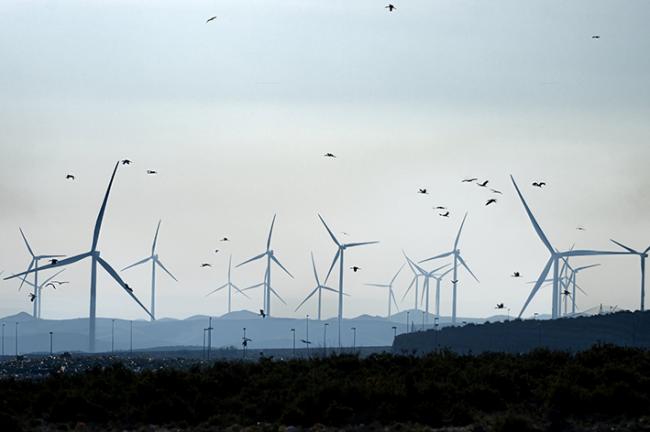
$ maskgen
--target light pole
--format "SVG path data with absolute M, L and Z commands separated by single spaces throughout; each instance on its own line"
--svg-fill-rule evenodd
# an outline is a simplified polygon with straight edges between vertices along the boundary
M 324 328 L 323 342 L 324 352 L 324 356 L 327 356 L 327 350 L 326 339 L 328 323 L 324 323 Z
M 435 341 L 434 339 L 435 350 L 439 349 L 438 348 L 438 333 L 439 319 L 440 318 L 436 317 L 434 319 L 434 327 Z
M 130 353 L 132 356 L 133 348 L 133 322 L 131 319 L 130 324 Z
M 248 341 L 246 335 L 246 329 L 244 326 L 243 331 L 243 339 L 242 337 L 243 343 L 242 342 L 243 347 L 243 357 L 246 358 L 246 356 Z
M 507 316 L 507 320 L 510 321 L 510 308 L 507 308 L 507 312 L 508 312 Z
M 53 332 L 51 331 L 49 332 L 50 342 L 50 356 L 52 356 L 53 352 Z
M 15 352 L 17 358 L 19 353 L 18 348 L 18 328 L 19 324 L 17 321 L 15 324 Z
M 307 352 L 308 356 L 310 355 L 309 342 L 309 316 L 307 313 L 306 318 L 306 337 L 305 341 L 306 341 Z
M 353 332 L 353 352 L 357 351 L 356 350 L 356 327 L 352 327 L 351 329 Z
M 295 334 L 295 328 L 291 328 L 293 342 L 292 340 L 292 357 L 295 358 L 296 343 Z
M 393 331 L 394 335 L 394 339 L 396 338 L 397 332 L 397 328 L 396 326 L 392 326 Z
M 209 325 L 207 329 L 208 335 L 207 357 L 208 362 L 210 360 L 211 346 L 211 332 L 213 329 L 212 325 L 211 324 L 212 319 L 213 318 L 209 317 Z
M 407 310 L 406 317 L 406 333 L 409 333 L 409 316 L 410 312 L 408 311 Z
M 204 328 L 203 331 L 203 336 L 202 355 L 202 359 L 204 359 L 205 361 L 206 355 L 206 336 L 207 328 Z
M 5 339 L 5 324 L 3 321 L 2 326 L 2 346 L 1 348 L 2 352 L 2 356 L 4 359 L 5 351 L 4 345 Z
M 422 329 L 424 332 L 425 326 L 425 311 L 422 311 Z
M 114 351 L 114 335 L 115 319 L 112 319 L 111 334 L 111 352 L 113 355 Z

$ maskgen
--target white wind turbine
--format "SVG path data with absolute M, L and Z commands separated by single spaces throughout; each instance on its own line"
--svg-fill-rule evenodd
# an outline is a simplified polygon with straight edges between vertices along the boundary
M 38 313 L 38 317 L 40 320 L 41 316 L 42 304 L 43 288 L 53 279 L 64 271 L 66 269 L 62 269 L 49 277 L 42 282 L 37 288 L 34 286 L 33 282 L 29 281 L 30 280 L 23 279 L 24 283 L 33 288 L 33 292 L 36 293 L 33 301 L 39 301 Z
M 643 252 L 638 251 L 622 244 L 622 243 L 610 239 L 611 241 L 629 252 L 629 254 L 634 254 L 640 256 L 641 274 L 641 291 L 640 310 L 643 311 L 645 310 L 645 261 L 648 256 L 648 252 L 650 252 L 650 247 L 646 248 Z
M 552 279 L 553 283 L 552 302 L 552 318 L 558 318 L 560 307 L 560 292 L 559 288 L 560 280 L 560 273 L 559 260 L 565 258 L 583 256 L 620 255 L 628 254 L 628 252 L 605 251 L 589 250 L 572 250 L 561 252 L 553 247 L 536 220 L 517 185 L 512 174 L 511 179 L 517 193 L 534 228 L 537 234 L 547 248 L 550 253 L 550 257 L 541 273 L 530 294 L 523 306 L 518 316 L 520 318 L 530 302 L 534 297 L 544 282 L 552 266 L 553 266 L 553 275 Z
M 388 288 L 388 313 L 387 318 L 390 319 L 392 314 L 391 306 L 393 302 L 395 306 L 399 312 L 399 308 L 394 295 L 393 286 L 396 279 L 402 270 L 405 264 L 403 264 L 396 273 L 388 284 L 366 283 L 365 286 L 370 286 L 384 288 Z
M 122 269 L 122 271 L 145 263 L 151 261 L 152 265 L 151 284 L 151 321 L 154 321 L 156 315 L 155 310 L 156 288 L 156 270 L 157 265 L 175 281 L 178 282 L 177 278 L 168 270 L 160 260 L 156 250 L 157 240 L 161 223 L 161 220 L 159 220 L 152 245 L 150 256 L 128 266 Z
M 423 275 L 413 266 L 409 260 L 407 260 L 410 269 L 413 274 L 413 278 L 410 283 L 401 300 L 403 302 L 415 283 L 414 309 L 416 311 L 418 310 L 419 288 L 419 280 Z
M 275 295 L 282 303 L 286 304 L 286 303 L 273 288 L 271 282 L 271 275 L 272 261 L 276 264 L 292 278 L 293 278 L 292 274 L 285 268 L 275 256 L 274 252 L 271 248 L 271 242 L 273 229 L 276 216 L 274 214 L 272 221 L 267 241 L 266 251 L 239 264 L 235 267 L 238 267 L 256 260 L 266 257 L 266 268 L 264 282 L 245 289 L 243 291 L 261 286 L 264 286 L 264 307 L 263 309 L 267 317 L 271 318 L 271 293 Z
M 33 300 L 33 317 L 39 319 L 40 317 L 40 296 L 37 288 L 39 285 L 38 281 L 39 265 L 39 261 L 43 259 L 50 259 L 63 257 L 65 255 L 35 255 L 21 227 L 19 228 L 20 232 L 28 251 L 32 258 L 26 272 L 28 272 L 33 269 L 34 280 L 33 284 L 29 284 L 33 287 L 34 302 Z M 26 276 L 23 277 L 20 286 L 19 290 L 26 281 Z
M 338 291 L 321 283 L 317 272 L 313 254 L 312 251 L 311 255 L 314 277 L 316 282 L 316 286 L 302 302 L 298 306 L 295 310 L 296 312 L 305 303 L 315 294 L 318 293 L 318 306 L 317 317 L 318 321 L 321 321 L 322 299 L 322 290 L 330 291 L 335 293 Z
M 451 251 L 420 261 L 420 263 L 449 256 L 453 256 L 453 277 L 452 282 L 453 286 L 452 293 L 452 325 L 456 325 L 457 307 L 457 292 L 458 274 L 457 270 L 459 262 L 470 274 L 478 283 L 479 281 L 470 269 L 462 257 L 458 245 L 462 230 L 468 213 L 465 213 L 454 242 L 453 248 Z
M 440 301 L 441 285 L 442 281 L 446 275 L 453 271 L 453 267 L 438 275 L 432 273 L 431 277 L 436 281 L 435 302 L 435 316 L 440 320 Z M 429 289 L 429 286 L 427 286 L 427 293 Z
M 424 303 L 425 305 L 425 313 L 426 321 L 428 324 L 429 315 L 429 311 L 430 301 L 429 297 L 430 289 L 430 278 L 436 278 L 435 273 L 440 270 L 449 265 L 450 264 L 445 264 L 430 271 L 427 271 L 423 268 L 414 262 L 404 253 L 404 255 L 409 265 L 416 269 L 420 275 L 424 278 L 424 282 L 422 292 L 422 296 L 425 297 Z M 438 277 L 437 292 L 437 299 L 436 308 L 438 311 L 436 316 L 439 318 L 439 292 L 440 280 L 442 279 L 442 275 Z
M 342 347 L 341 330 L 343 311 L 343 300 L 344 292 L 343 288 L 344 276 L 344 253 L 347 248 L 355 247 L 379 243 L 379 241 L 347 243 L 340 243 L 325 222 L 323 218 L 319 214 L 318 216 L 332 239 L 338 248 L 331 265 L 326 277 L 325 282 L 326 283 L 337 261 L 339 262 L 339 287 L 338 291 L 339 295 L 338 310 L 338 345 L 339 349 Z
M 232 259 L 232 253 L 229 258 L 228 274 L 228 278 L 226 283 L 217 288 L 206 295 L 206 297 L 223 289 L 228 288 L 228 313 L 232 312 L 231 311 L 232 297 L 232 290 L 233 288 L 239 293 L 243 295 L 247 298 L 251 298 L 247 295 L 233 283 L 231 279 Z
M 41 270 L 45 270 L 68 265 L 82 260 L 86 258 L 91 258 L 91 264 L 90 299 L 89 324 L 89 351 L 94 353 L 96 344 L 96 304 L 97 270 L 97 263 L 101 266 L 148 315 L 153 317 L 147 309 L 137 298 L 134 294 L 132 289 L 122 279 L 109 263 L 104 260 L 100 255 L 100 251 L 97 249 L 101 227 L 109 196 L 112 185 L 119 165 L 119 160 L 114 169 L 99 212 L 96 221 L 93 234 L 91 249 L 87 252 L 67 258 L 62 259 L 55 263 L 42 267 Z M 34 272 L 34 269 L 5 278 L 9 279 L 22 276 Z

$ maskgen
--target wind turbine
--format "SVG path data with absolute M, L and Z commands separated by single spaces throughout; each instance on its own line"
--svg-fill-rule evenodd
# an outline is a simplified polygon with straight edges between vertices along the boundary
M 273 229 L 276 215 L 274 215 L 271 224 L 267 241 L 266 251 L 239 264 L 235 267 L 239 267 L 243 265 L 265 257 L 266 257 L 266 268 L 264 282 L 245 289 L 246 290 L 260 286 L 264 286 L 264 311 L 267 317 L 271 318 L 271 292 L 281 301 L 286 304 L 286 303 L 273 288 L 271 282 L 271 275 L 272 261 L 276 264 L 293 279 L 293 276 L 280 262 L 275 256 L 274 252 L 271 248 L 271 242 Z
M 413 274 L 413 278 L 410 283 L 401 300 L 401 301 L 405 301 L 404 300 L 410 291 L 415 283 L 414 310 L 416 311 L 418 310 L 419 286 L 419 278 L 422 277 L 421 273 L 413 266 L 409 260 L 407 260 L 409 267 Z
M 435 302 L 435 315 L 440 321 L 440 301 L 441 283 L 443 278 L 454 269 L 451 268 L 439 275 L 431 274 L 431 278 L 432 278 L 436 281 Z M 429 284 L 427 287 L 427 293 L 429 288 Z
M 387 318 L 390 319 L 392 315 L 391 310 L 391 306 L 394 302 L 396 309 L 400 310 L 399 309 L 394 295 L 393 289 L 393 285 L 396 279 L 402 270 L 405 264 L 403 264 L 396 273 L 388 284 L 367 283 L 364 285 L 376 287 L 388 288 L 388 313 Z
M 65 255 L 35 255 L 21 227 L 19 228 L 20 232 L 28 251 L 32 258 L 26 272 L 28 272 L 33 269 L 34 280 L 33 284 L 29 284 L 33 287 L 34 302 L 33 303 L 33 318 L 40 319 L 40 296 L 37 287 L 39 287 L 38 279 L 39 265 L 39 261 L 43 259 L 49 259 L 62 257 Z M 26 281 L 26 277 L 23 277 L 19 288 L 19 290 Z
M 53 279 L 64 271 L 66 269 L 62 269 L 43 281 L 37 288 L 34 285 L 31 281 L 24 279 L 24 283 L 25 283 L 29 286 L 31 286 L 36 294 L 34 298 L 34 302 L 39 301 L 38 314 L 38 318 L 41 319 L 41 312 L 42 304 L 41 300 L 43 295 L 43 288 Z
M 429 304 L 430 280 L 436 272 L 449 265 L 450 264 L 445 264 L 441 266 L 430 271 L 427 271 L 423 268 L 414 262 L 404 253 L 404 255 L 408 263 L 420 273 L 424 279 L 424 283 L 422 293 L 423 297 L 425 297 L 425 316 L 428 323 L 429 316 Z M 439 290 L 437 292 L 437 308 L 439 311 Z
M 622 243 L 612 240 L 611 241 L 627 251 L 631 254 L 635 254 L 640 257 L 641 273 L 641 291 L 640 310 L 643 311 L 645 310 L 645 261 L 648 256 L 648 252 L 650 251 L 650 247 L 646 248 L 643 252 L 640 252 L 622 244 Z
M 552 318 L 558 318 L 560 306 L 559 290 L 560 276 L 559 260 L 564 258 L 582 256 L 617 255 L 623 255 L 630 252 L 603 251 L 591 250 L 571 250 L 562 252 L 554 248 L 542 230 L 525 200 L 512 175 L 511 180 L 531 222 L 538 236 L 550 252 L 550 256 L 531 292 L 528 298 L 524 304 L 518 316 L 520 318 L 530 302 L 534 297 L 545 280 L 552 266 L 553 266 Z
M 458 261 L 464 267 L 477 282 L 480 282 L 470 269 L 462 257 L 458 245 L 462 230 L 468 213 L 465 213 L 454 242 L 453 248 L 451 251 L 420 261 L 420 263 L 449 256 L 453 256 L 453 277 L 452 282 L 453 286 L 452 297 L 452 325 L 456 325 L 457 297 L 457 292 L 458 274 L 457 270 L 458 266 Z
M 237 287 L 231 280 L 232 257 L 232 253 L 229 258 L 228 275 L 227 282 L 209 293 L 205 296 L 208 296 L 223 289 L 228 288 L 228 313 L 232 312 L 231 311 L 232 290 L 233 288 L 239 293 L 250 299 L 250 297 Z
M 174 281 L 179 282 L 176 278 L 164 265 L 160 260 L 156 250 L 157 240 L 161 223 L 161 220 L 159 220 L 152 245 L 150 256 L 128 266 L 122 269 L 123 272 L 128 269 L 145 263 L 149 261 L 152 261 L 151 288 L 151 321 L 154 321 L 156 316 L 155 311 L 156 285 L 156 268 L 158 266 L 170 276 Z
M 149 316 L 153 317 L 147 309 L 138 299 L 134 294 L 132 289 L 127 285 L 109 263 L 100 257 L 100 251 L 97 249 L 101 227 L 109 196 L 112 185 L 120 162 L 118 161 L 115 166 L 99 212 L 95 223 L 91 248 L 89 251 L 78 255 L 60 260 L 55 263 L 41 267 L 40 270 L 45 270 L 69 265 L 87 258 L 91 259 L 90 303 L 89 320 L 89 351 L 94 353 L 96 344 L 96 309 L 97 265 L 99 264 L 124 290 Z M 35 271 L 33 269 L 9 277 L 4 279 L 9 279 L 26 275 Z
M 337 291 L 330 287 L 324 285 L 320 282 L 316 268 L 313 252 L 311 252 L 311 257 L 313 269 L 314 276 L 316 281 L 316 286 L 302 302 L 298 306 L 295 310 L 296 311 L 305 303 L 318 291 L 318 314 L 317 312 L 318 321 L 321 321 L 322 297 L 322 289 L 336 293 Z
M 326 283 L 337 261 L 339 262 L 339 287 L 338 291 L 339 295 L 338 310 L 338 346 L 340 350 L 342 346 L 341 333 L 343 310 L 343 300 L 344 292 L 343 288 L 344 276 L 344 253 L 347 248 L 355 247 L 379 243 L 378 241 L 347 243 L 340 243 L 325 222 L 319 213 L 318 216 L 335 244 L 338 248 L 331 265 L 326 277 L 325 282 Z

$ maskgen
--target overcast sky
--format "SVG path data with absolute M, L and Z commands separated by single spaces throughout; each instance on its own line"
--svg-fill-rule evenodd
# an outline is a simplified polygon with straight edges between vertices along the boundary
M 525 215 L 507 175 L 514 174 L 543 228 L 556 248 L 610 248 L 610 236 L 641 250 L 650 244 L 648 160 L 650 156 L 650 1 L 395 0 L 397 10 L 390 14 L 379 1 L 302 1 L 4 0 L 0 6 L 0 269 L 10 273 L 24 270 L 30 259 L 18 232 L 21 225 L 37 253 L 75 254 L 89 250 L 94 221 L 114 163 L 128 157 L 135 164 L 119 168 L 99 244 L 103 257 L 119 269 L 148 255 L 157 220 L 163 218 L 158 249 L 162 261 L 180 280 L 179 284 L 159 274 L 157 316 L 222 315 L 226 310 L 226 295 L 204 296 L 225 281 L 229 253 L 236 264 L 263 251 L 271 218 L 278 213 L 273 243 L 277 258 L 296 276 L 292 280 L 274 269 L 273 285 L 289 304 L 274 303 L 274 313 L 289 316 L 315 315 L 315 302 L 294 313 L 294 308 L 314 286 L 309 255 L 313 250 L 321 273 L 326 272 L 336 250 L 316 216 L 319 211 L 343 241 L 380 240 L 380 244 L 348 251 L 347 264 L 361 266 L 359 273 L 346 272 L 345 316 L 386 313 L 385 291 L 362 284 L 388 281 L 402 263 L 402 248 L 417 260 L 449 250 L 464 211 L 470 212 L 459 248 L 481 284 L 460 273 L 458 315 L 489 316 L 500 301 L 517 313 L 549 255 Z M 578 282 L 590 295 L 577 297 L 581 310 L 603 303 L 631 309 L 639 306 L 639 265 L 636 257 L 575 260 L 576 265 L 598 262 L 603 266 L 582 273 Z M 42 317 L 58 318 L 88 316 L 90 266 L 88 261 L 69 267 L 63 275 L 72 283 L 45 295 Z M 98 315 L 125 318 L 144 318 L 144 314 L 116 284 L 101 274 L 98 286 Z M 32 310 L 25 288 L 19 293 L 17 281 L 1 281 L 0 315 Z M 122 273 L 140 299 L 149 304 L 150 268 L 140 267 Z M 259 262 L 233 271 L 233 281 L 242 287 L 263 281 L 264 265 Z M 503 192 L 496 205 L 485 207 L 490 191 L 460 181 L 464 176 L 479 177 Z M 550 313 L 550 292 L 547 287 L 531 305 L 528 312 Z M 260 309 L 263 300 L 260 290 L 249 300 L 235 296 L 234 309 Z M 444 283 L 442 314 L 451 314 L 450 281 Z M 398 300 L 411 280 L 406 268 L 396 283 Z M 325 295 L 325 315 L 336 314 L 335 297 Z M 448 206 L 452 217 L 440 218 L 432 206 Z M 543 191 L 530 186 L 531 181 L 548 182 Z M 337 159 L 322 158 L 325 151 L 337 154 Z M 146 169 L 158 169 L 158 176 L 146 176 Z M 427 187 L 430 195 L 417 195 L 417 189 Z M 413 306 L 411 295 L 399 308 Z M 523 279 L 510 278 L 513 271 L 522 272 Z

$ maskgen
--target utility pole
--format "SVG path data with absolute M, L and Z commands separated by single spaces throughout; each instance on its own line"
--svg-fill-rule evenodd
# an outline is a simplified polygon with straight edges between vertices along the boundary
M 111 352 L 113 355 L 114 351 L 114 335 L 115 319 L 112 319 L 111 332 Z
M 307 352 L 308 356 L 310 355 L 309 338 L 309 316 L 307 313 L 306 318 L 306 340 Z
M 394 339 L 396 338 L 397 332 L 397 328 L 396 326 L 392 326 L 393 331 L 394 335 Z
M 292 336 L 293 340 L 292 347 L 292 355 L 294 359 L 295 357 L 296 344 L 295 333 L 295 328 L 291 328 Z
M 206 358 L 206 336 L 207 328 L 204 328 L 203 331 L 203 336 L 202 355 L 202 359 L 205 360 Z
M 324 323 L 324 332 L 323 339 L 324 355 L 326 358 L 327 354 L 327 348 L 326 341 L 327 329 L 328 323 Z
M 19 324 L 17 321 L 15 324 L 15 352 L 17 358 L 19 353 L 18 348 L 18 328 Z
M 408 310 L 406 313 L 406 333 L 409 333 L 409 316 L 410 312 Z
M 4 359 L 5 351 L 4 343 L 5 341 L 5 324 L 3 321 L 2 326 L 2 346 L 1 348 L 2 352 L 2 356 Z
M 131 319 L 130 324 L 130 355 L 132 355 L 133 349 L 133 322 Z
M 52 356 L 53 352 L 53 332 L 51 331 L 49 332 L 50 342 L 50 356 Z
M 423 311 L 422 312 L 422 331 L 426 330 L 425 329 L 425 313 L 427 312 Z
M 243 331 L 243 339 L 242 337 L 243 343 L 243 358 L 246 358 L 247 347 L 248 343 L 246 336 L 246 329 L 244 326 Z
M 353 352 L 357 351 L 356 350 L 356 327 L 352 327 L 351 329 L 353 332 Z
M 213 329 L 211 322 L 212 322 L 212 317 L 209 317 L 209 325 L 207 329 L 208 335 L 208 343 L 207 354 L 207 358 L 208 362 L 210 360 L 211 346 L 211 332 Z

